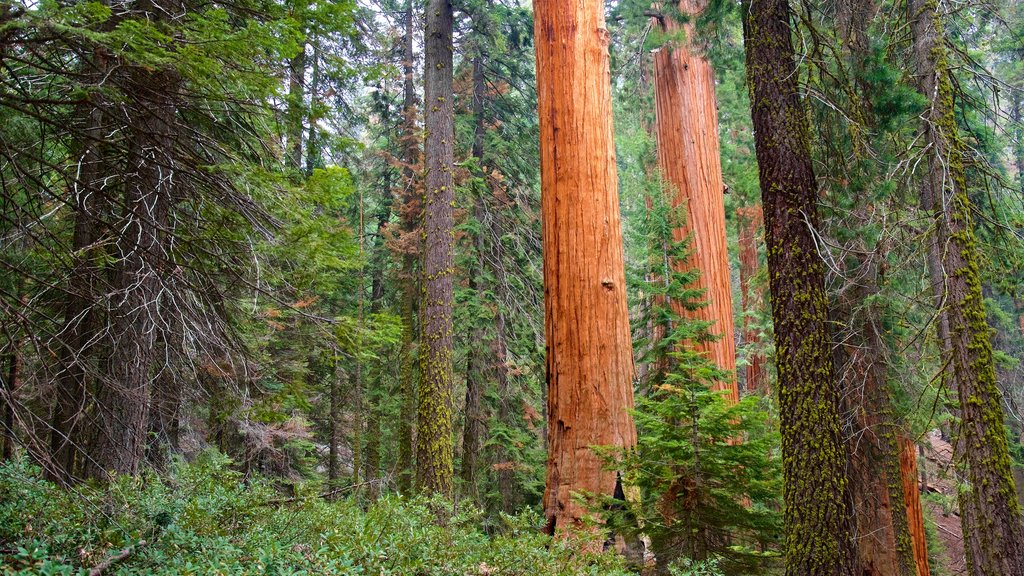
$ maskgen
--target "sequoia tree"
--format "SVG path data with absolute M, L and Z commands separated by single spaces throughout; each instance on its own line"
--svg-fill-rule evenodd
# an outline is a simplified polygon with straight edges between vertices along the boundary
M 599 0 L 535 0 L 535 38 L 540 131 L 548 406 L 548 458 L 544 507 L 548 533 L 560 533 L 582 525 L 588 509 L 573 497 L 578 492 L 612 496 L 620 486 L 616 472 L 608 470 L 592 446 L 629 447 L 635 443 L 636 433 L 630 411 L 633 406 L 633 363 L 627 302 L 612 117 L 608 32 L 605 26 L 604 3 Z
M 690 238 L 691 248 L 687 261 L 672 263 L 679 270 L 694 269 L 701 271 L 694 287 L 705 290 L 707 305 L 690 309 L 677 302 L 672 303 L 676 312 L 683 317 L 714 323 L 710 332 L 721 336 L 717 340 L 687 344 L 706 352 L 711 360 L 728 375 L 728 379 L 715 383 L 716 389 L 727 390 L 733 403 L 739 399 L 735 375 L 736 365 L 732 296 L 725 224 L 724 187 L 720 154 L 714 72 L 710 63 L 702 54 L 702 48 L 693 39 L 693 25 L 681 25 L 667 12 L 657 18 L 661 32 L 669 34 L 685 33 L 686 41 L 671 41 L 654 53 L 654 89 L 657 118 L 655 125 L 659 166 L 666 182 L 671 189 L 673 207 L 682 207 L 686 214 L 685 225 L 674 230 L 674 239 L 678 242 Z M 696 17 L 707 4 L 702 0 L 677 1 L 673 3 L 687 16 Z
M 417 482 L 422 491 L 451 494 L 454 473 L 452 427 L 453 381 L 452 337 L 453 323 L 454 210 L 455 198 L 452 170 L 454 163 L 453 54 L 453 16 L 451 0 L 429 0 L 426 11 L 424 81 L 425 127 L 426 131 L 425 152 L 426 169 L 423 214 L 424 240 L 422 322 L 421 366 L 417 439 Z
M 789 20 L 790 12 L 787 0 L 746 0 L 743 5 L 745 50 L 763 208 L 777 358 L 780 419 L 784 477 L 786 575 L 791 576 L 818 575 L 851 576 L 854 572 L 855 554 L 846 466 L 847 458 L 840 416 L 839 391 L 832 359 L 824 265 L 815 245 L 814 230 L 818 225 L 818 191 L 809 144 L 809 129 L 800 94 Z

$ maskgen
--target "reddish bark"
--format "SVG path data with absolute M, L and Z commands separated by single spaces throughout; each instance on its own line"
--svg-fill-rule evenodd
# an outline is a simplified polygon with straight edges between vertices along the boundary
M 901 437 L 900 465 L 907 516 L 912 544 L 917 576 L 929 576 L 930 571 L 926 538 L 918 479 L 917 454 L 917 447 L 911 439 L 905 437 Z
M 759 268 L 758 247 L 758 236 L 763 223 L 763 213 L 760 205 L 740 207 L 737 211 L 739 226 L 740 273 L 741 307 L 744 314 L 743 329 L 743 343 L 748 345 L 758 341 L 760 337 L 757 330 L 753 328 L 750 316 L 760 310 L 764 303 L 763 289 L 752 287 L 751 282 Z M 765 358 L 762 352 L 752 352 L 749 357 L 746 372 L 746 390 L 751 391 L 761 389 L 765 384 Z
M 655 128 L 660 168 L 665 181 L 671 188 L 673 207 L 682 207 L 686 213 L 686 224 L 673 231 L 676 242 L 690 238 L 690 254 L 686 260 L 672 263 L 679 272 L 697 268 L 701 272 L 695 286 L 705 291 L 706 306 L 693 310 L 687 309 L 680 303 L 673 303 L 674 310 L 683 318 L 714 322 L 711 331 L 721 336 L 716 341 L 691 343 L 731 376 L 716 385 L 715 389 L 728 391 L 733 402 L 738 401 L 738 390 L 735 378 L 736 352 L 724 208 L 724 183 L 721 169 L 714 73 L 709 61 L 702 56 L 700 48 L 690 41 L 685 44 L 671 42 L 654 53 L 654 80 L 657 117 Z M 680 11 L 696 15 L 703 9 L 704 2 L 680 2 Z M 664 32 L 677 32 L 681 26 L 668 16 L 663 16 L 659 21 Z M 686 38 L 692 38 L 692 26 L 685 25 Z
M 628 315 L 611 106 L 609 43 L 602 0 L 535 0 L 536 58 L 540 128 L 549 433 L 547 476 L 544 505 L 548 531 L 561 533 L 580 526 L 589 511 L 572 497 L 578 492 L 613 496 L 618 485 L 617 472 L 608 470 L 591 446 L 632 446 L 637 438 L 630 410 L 633 406 L 633 363 Z

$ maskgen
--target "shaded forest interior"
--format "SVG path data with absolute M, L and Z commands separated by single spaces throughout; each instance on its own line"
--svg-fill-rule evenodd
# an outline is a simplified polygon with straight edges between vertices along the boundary
M 306 574 L 946 576 L 1024 576 L 1024 5 L 1017 0 L 666 0 L 235 0 L 0 0 L 0 574 Z

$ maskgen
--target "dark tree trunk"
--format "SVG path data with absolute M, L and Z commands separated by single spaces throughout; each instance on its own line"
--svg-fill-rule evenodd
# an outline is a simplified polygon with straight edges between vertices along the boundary
M 144 454 L 152 390 L 152 367 L 161 312 L 159 308 L 160 269 L 164 260 L 161 232 L 167 225 L 167 211 L 175 177 L 176 100 L 180 79 L 176 71 L 167 69 L 154 71 L 134 67 L 128 71 L 127 88 L 132 99 L 128 109 L 129 161 L 125 184 L 122 220 L 119 224 L 113 278 L 115 292 L 111 295 L 109 367 L 97 396 L 98 427 L 86 468 L 87 477 L 103 480 L 110 473 L 133 475 L 138 473 Z M 161 8 L 161 17 L 179 9 L 171 3 Z
M 968 568 L 973 576 L 1024 576 L 1024 525 L 1011 471 L 1000 392 L 997 385 L 993 351 L 985 309 L 964 161 L 965 149 L 958 131 L 943 22 L 935 0 L 908 3 L 917 68 L 918 90 L 931 101 L 923 128 L 928 160 L 922 191 L 922 205 L 937 221 L 937 239 L 941 244 L 941 277 L 932 279 L 936 289 L 941 278 L 943 307 L 939 310 L 948 320 L 948 342 L 944 359 L 959 397 L 960 423 L 955 457 L 967 485 L 958 492 Z
M 403 323 L 400 366 L 400 393 L 401 399 L 400 420 L 398 426 L 398 489 L 406 494 L 412 489 L 414 476 L 414 455 L 417 410 L 417 388 L 415 376 L 415 329 L 417 284 L 416 259 L 419 252 L 419 242 L 414 238 L 420 217 L 419 200 L 416 196 L 417 184 L 415 167 L 419 164 L 419 147 L 416 123 L 416 93 L 414 79 L 415 66 L 413 0 L 407 0 L 405 16 L 405 30 L 403 63 L 404 79 L 403 125 L 405 190 L 402 196 L 403 204 L 401 208 L 402 232 L 406 239 L 412 237 L 417 249 L 406 247 L 402 259 L 402 275 L 403 281 L 401 313 Z
M 0 402 L 2 406 L 2 429 L 0 433 L 2 437 L 2 460 L 10 460 L 13 456 L 14 447 L 16 442 L 14 413 L 16 395 L 20 385 L 22 358 L 20 350 L 21 340 L 16 338 L 12 343 L 12 350 L 8 357 L 8 366 L 7 373 L 0 391 Z
M 304 124 L 306 119 L 305 90 L 306 58 L 306 44 L 303 38 L 297 54 L 291 58 L 288 64 L 289 89 L 286 115 L 287 157 L 287 166 L 296 170 L 302 169 L 303 138 Z M 293 8 L 295 19 L 303 19 L 306 7 L 302 6 L 303 2 L 296 2 Z
M 452 169 L 454 162 L 453 55 L 453 14 L 450 0 L 428 0 L 426 15 L 424 81 L 425 89 L 424 102 L 426 138 L 424 151 L 426 167 L 423 216 L 424 238 L 422 326 L 420 360 L 420 380 L 417 441 L 417 484 L 424 492 L 451 495 L 454 475 L 452 425 L 453 366 L 452 362 L 454 209 L 455 199 Z
M 818 225 L 817 188 L 809 146 L 809 130 L 800 95 L 789 21 L 790 10 L 786 0 L 746 0 L 743 5 L 745 46 L 755 140 L 763 202 L 773 318 L 775 330 L 784 475 L 786 576 L 853 576 L 856 562 L 850 494 L 846 473 L 847 457 L 840 416 L 839 386 L 834 370 L 828 324 L 828 301 L 823 263 L 817 251 L 812 229 Z
M 83 137 L 80 165 L 72 189 L 74 208 L 74 228 L 72 240 L 73 263 L 63 309 L 63 324 L 57 338 L 57 374 L 55 380 L 54 403 L 50 419 L 50 461 L 45 468 L 49 480 L 64 484 L 70 483 L 76 472 L 76 459 L 82 439 L 79 424 L 86 408 L 91 356 L 93 352 L 92 339 L 98 324 L 95 260 L 98 252 L 94 247 L 101 234 L 104 159 L 102 145 L 105 134 L 104 102 L 100 94 L 92 94 L 88 103 L 82 105 Z M 97 48 L 91 63 L 93 77 L 101 77 L 106 74 L 109 56 Z
M 340 359 L 334 358 L 334 366 L 329 395 L 329 437 L 328 470 L 328 482 L 330 486 L 336 487 L 340 476 L 340 469 L 339 446 L 341 440 L 340 436 L 341 400 L 341 386 L 342 372 Z M 340 354 L 335 350 L 336 355 Z

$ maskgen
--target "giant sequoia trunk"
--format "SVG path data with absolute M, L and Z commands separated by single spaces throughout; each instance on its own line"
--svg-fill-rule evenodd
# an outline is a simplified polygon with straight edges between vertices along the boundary
M 787 0 L 746 0 L 743 5 L 746 58 L 763 206 L 779 379 L 779 396 L 785 490 L 786 575 L 790 576 L 819 575 L 851 576 L 854 572 L 855 554 L 852 532 L 852 514 L 846 470 L 847 457 L 840 419 L 838 386 L 833 364 L 828 325 L 828 303 L 823 262 L 817 252 L 812 229 L 818 225 L 818 194 L 809 146 L 809 131 L 798 87 Z
M 909 530 L 917 576 L 930 576 L 930 571 L 923 510 L 921 505 L 920 492 L 918 481 L 917 446 L 912 440 L 902 436 L 899 440 L 900 448 L 900 462 L 901 476 Z
M 911 20 L 919 91 L 932 102 L 924 117 L 923 135 L 927 146 L 927 170 L 923 180 L 922 205 L 933 212 L 940 249 L 938 266 L 943 274 L 940 278 L 933 265 L 933 284 L 945 303 L 939 312 L 947 321 L 948 339 L 944 346 L 950 379 L 958 394 L 960 423 L 955 454 L 966 485 L 959 492 L 961 519 L 968 568 L 974 576 L 1024 576 L 1024 527 L 1015 489 L 1004 426 L 1004 420 L 984 302 L 964 162 L 965 148 L 959 136 L 953 105 L 954 98 L 943 25 L 936 0 L 907 3 Z
M 659 163 L 663 177 L 671 189 L 673 207 L 685 209 L 686 223 L 673 231 L 674 241 L 691 240 L 690 253 L 686 261 L 671 263 L 679 271 L 698 269 L 700 274 L 694 286 L 705 291 L 706 306 L 690 310 L 681 302 L 672 302 L 673 308 L 681 317 L 713 323 L 709 331 L 720 336 L 716 341 L 688 343 L 707 354 L 716 366 L 728 374 L 728 380 L 716 382 L 715 389 L 727 391 L 732 403 L 739 399 L 735 376 L 736 360 L 732 298 L 724 212 L 724 184 L 720 158 L 717 105 L 713 67 L 692 40 L 693 26 L 683 26 L 689 41 L 684 44 L 671 42 L 654 52 L 654 86 L 657 120 L 655 126 Z M 678 6 L 683 13 L 696 16 L 707 3 L 700 0 L 686 0 Z M 674 34 L 682 27 L 667 14 L 659 19 L 663 33 Z
M 128 107 L 129 162 L 115 252 L 116 259 L 112 274 L 113 292 L 108 330 L 111 343 L 108 369 L 97 396 L 98 424 L 85 473 L 91 478 L 104 479 L 109 472 L 137 475 L 144 453 L 151 396 L 152 365 L 158 329 L 162 328 L 159 309 L 160 271 L 165 259 L 161 233 L 166 227 L 171 194 L 175 176 L 174 153 L 176 126 L 176 100 L 180 79 L 176 71 L 168 69 L 153 71 L 133 66 L 128 72 L 126 90 L 132 100 Z M 169 2 L 165 13 L 177 12 Z
M 426 138 L 425 145 L 426 170 L 424 200 L 424 244 L 421 366 L 417 439 L 417 483 L 423 491 L 450 495 L 453 481 L 452 401 L 453 387 L 452 331 L 453 327 L 453 276 L 454 220 L 453 211 L 455 200 L 452 170 L 454 163 L 453 55 L 452 33 L 453 21 L 451 0 L 430 0 L 427 6 L 425 36 L 424 97 Z
M 627 304 L 613 132 L 608 48 L 609 36 L 604 19 L 604 3 L 599 0 L 568 2 L 561 0 L 535 0 L 535 35 L 540 132 L 548 402 L 548 459 L 544 506 L 548 532 L 557 533 L 580 527 L 589 510 L 573 497 L 578 492 L 612 496 L 619 482 L 616 473 L 607 469 L 591 446 L 629 447 L 635 443 L 636 431 L 629 411 L 633 406 L 633 364 Z

